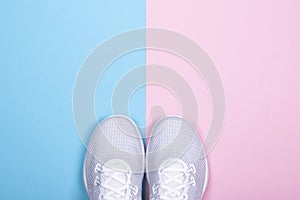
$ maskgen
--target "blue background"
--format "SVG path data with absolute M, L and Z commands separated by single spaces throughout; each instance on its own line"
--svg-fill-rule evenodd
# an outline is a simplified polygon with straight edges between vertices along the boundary
M 138 0 L 124 1 L 111 0 L 107 1 L 61 1 L 57 0 L 47 1 L 22 1 L 1 1 L 0 6 L 0 110 L 0 125 L 1 129 L 0 148 L 0 199 L 7 200 L 27 199 L 76 200 L 88 199 L 82 180 L 82 168 L 85 149 L 80 140 L 75 129 L 72 111 L 72 95 L 75 78 L 83 61 L 96 46 L 113 35 L 131 29 L 146 26 L 146 12 L 145 1 Z M 97 91 L 96 100 L 102 98 L 106 102 L 102 105 L 96 105 L 99 119 L 112 113 L 109 107 L 111 88 L 119 76 L 137 65 L 145 64 L 145 51 L 140 51 L 133 55 L 123 58 L 123 65 L 118 67 L 118 62 L 114 63 L 111 69 L 111 73 L 106 74 L 103 80 L 106 86 L 100 85 Z M 130 112 L 137 123 L 141 125 L 145 124 L 145 89 L 143 88 L 135 95 L 131 101 Z

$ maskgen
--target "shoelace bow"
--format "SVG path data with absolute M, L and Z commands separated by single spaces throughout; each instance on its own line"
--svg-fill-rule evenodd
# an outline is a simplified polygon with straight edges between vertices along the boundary
M 95 185 L 106 191 L 100 194 L 99 199 L 104 200 L 117 200 L 121 199 L 130 200 L 135 200 L 137 199 L 132 196 L 137 195 L 138 191 L 138 187 L 132 184 L 130 180 L 131 176 L 131 172 L 123 172 L 117 171 L 107 167 L 97 164 L 95 168 L 95 172 L 102 175 L 104 178 L 101 183 L 100 181 L 100 177 L 96 175 L 95 181 Z M 116 187 L 110 184 L 113 180 L 116 181 L 122 185 L 117 187 Z

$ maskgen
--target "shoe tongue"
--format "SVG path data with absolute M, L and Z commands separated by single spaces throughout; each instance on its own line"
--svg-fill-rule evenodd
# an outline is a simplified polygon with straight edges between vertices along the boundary
M 113 187 L 119 188 L 125 185 L 123 184 L 119 181 L 113 179 L 110 181 L 110 185 Z M 127 178 L 125 174 L 123 173 L 121 173 L 116 176 L 125 183 L 126 183 Z
M 169 181 L 167 184 L 169 187 L 174 188 L 182 184 L 179 183 L 184 183 L 184 175 L 182 172 L 182 176 L 178 177 L 177 178 L 178 182 L 174 180 L 173 181 Z M 179 175 L 177 174 L 181 172 L 168 172 L 168 176 L 169 175 L 173 177 L 177 176 Z M 168 179 L 168 178 L 164 176 L 163 178 L 165 183 Z
M 111 181 L 110 179 L 109 185 L 114 188 L 119 188 L 125 186 L 122 183 L 116 180 L 112 179 Z M 125 173 L 121 173 L 116 176 L 121 180 L 123 180 L 123 182 L 126 182 L 127 177 L 126 177 Z M 113 198 L 117 200 L 122 200 L 125 198 L 123 197 L 122 197 L 117 194 L 111 194 L 113 195 L 109 195 Z M 106 190 L 106 192 L 109 192 L 109 190 Z M 125 190 L 124 192 L 126 192 Z
M 112 193 L 111 195 L 108 195 L 112 198 L 118 200 L 124 200 L 124 197 L 120 196 L 117 194 Z M 118 188 L 122 186 L 122 184 L 120 184 L 120 183 L 113 180 L 110 182 L 110 184 L 111 186 L 117 188 Z M 105 192 L 111 192 L 109 190 L 105 190 Z
M 116 173 L 115 174 L 118 178 L 118 179 L 123 181 L 121 182 L 117 180 L 113 179 L 112 178 L 109 182 L 109 185 L 114 188 L 118 188 L 123 187 L 129 177 L 128 177 L 126 173 L 131 170 L 128 164 L 121 160 L 112 160 L 106 163 L 106 164 L 109 169 L 113 171 L 112 173 Z M 123 200 L 124 198 L 125 197 L 121 197 L 116 194 L 112 194 L 111 196 L 117 200 Z M 107 190 L 106 192 L 108 192 Z
M 181 185 L 185 182 L 185 178 L 186 178 L 184 173 L 183 172 L 175 171 L 168 171 L 168 176 L 163 176 L 163 182 L 167 184 L 169 188 L 175 188 Z M 172 163 L 168 165 L 165 165 L 168 167 L 181 169 L 183 167 L 178 163 Z M 168 181 L 170 179 L 167 177 L 176 177 L 176 180 Z M 182 188 L 180 192 L 182 192 L 183 189 Z M 174 197 L 176 196 L 174 193 L 174 196 L 172 195 Z M 164 192 L 166 192 L 165 190 Z

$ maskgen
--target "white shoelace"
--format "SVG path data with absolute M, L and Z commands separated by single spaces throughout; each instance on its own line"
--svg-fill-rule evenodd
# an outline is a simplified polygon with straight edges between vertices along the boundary
M 182 160 L 178 159 L 175 161 L 170 161 L 168 160 L 162 164 L 158 172 L 159 176 L 159 182 L 152 187 L 153 192 L 156 197 L 152 199 L 167 200 L 188 200 L 188 191 L 191 186 L 195 187 L 195 179 L 190 175 L 196 173 L 195 165 L 191 164 L 189 168 Z
M 97 164 L 95 168 L 95 173 L 98 173 L 100 176 L 96 176 L 95 181 L 95 185 L 99 187 L 100 187 L 101 195 L 100 193 L 99 199 L 108 200 L 135 200 L 137 199 L 133 197 L 138 194 L 138 187 L 132 184 L 131 183 L 131 172 L 120 171 L 104 166 L 99 165 L 101 164 Z M 101 183 L 100 181 L 100 177 L 101 175 Z

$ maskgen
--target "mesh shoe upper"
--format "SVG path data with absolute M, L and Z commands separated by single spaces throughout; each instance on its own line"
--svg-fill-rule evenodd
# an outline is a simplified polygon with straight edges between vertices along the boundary
M 146 159 L 147 178 L 149 183 L 150 199 L 172 199 L 177 200 L 191 199 L 200 200 L 203 195 L 207 183 L 208 173 L 207 162 L 203 151 L 202 144 L 194 128 L 185 120 L 179 117 L 172 116 L 163 119 L 158 122 L 153 129 L 148 144 Z
M 93 200 L 116 199 L 141 199 L 141 188 L 144 172 L 144 149 L 142 139 L 138 130 L 134 123 L 126 117 L 122 116 L 113 116 L 106 119 L 99 123 L 92 136 L 86 154 L 84 165 L 84 182 L 90 199 Z

